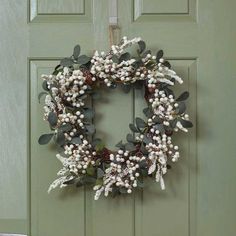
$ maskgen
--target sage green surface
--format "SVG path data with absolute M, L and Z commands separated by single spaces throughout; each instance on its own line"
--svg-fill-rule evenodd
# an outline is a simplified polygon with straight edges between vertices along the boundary
M 50 132 L 47 123 L 43 121 L 43 105 L 38 103 L 38 93 L 42 90 L 40 74 L 49 73 L 62 57 L 69 56 L 72 52 L 73 46 L 79 43 L 83 53 L 92 54 L 95 49 L 107 50 L 109 46 L 108 35 L 108 0 L 2 0 L 0 8 L 0 26 L 1 34 L 0 53 L 4 56 L 0 68 L 1 74 L 0 139 L 0 171 L 0 232 L 26 233 L 30 236 L 177 236 L 234 236 L 236 231 L 235 221 L 236 217 L 236 170 L 235 120 L 236 114 L 235 92 L 236 84 L 236 37 L 235 16 L 236 2 L 232 0 L 223 1 L 219 0 L 118 0 L 118 22 L 120 29 L 120 35 L 131 37 L 141 36 L 153 52 L 163 48 L 166 57 L 170 60 L 174 68 L 184 80 L 184 84 L 175 88 L 177 94 L 186 89 L 190 91 L 190 98 L 188 102 L 188 110 L 195 127 L 187 134 L 181 133 L 175 136 L 175 141 L 180 145 L 181 157 L 165 177 L 166 191 L 161 191 L 159 185 L 153 182 L 147 182 L 143 192 L 117 198 L 102 198 L 98 201 L 93 200 L 94 192 L 90 190 L 70 188 L 54 190 L 49 196 L 46 189 L 56 177 L 57 172 L 61 166 L 52 145 L 39 147 L 37 141 L 40 134 Z M 102 100 L 95 103 L 97 135 L 103 138 L 110 149 L 128 134 L 128 124 L 137 116 L 141 116 L 144 103 L 142 91 L 132 91 L 128 95 L 117 89 L 102 91 Z M 25 157 L 28 143 L 28 162 Z M 28 167 L 28 181 L 26 181 L 26 171 Z M 28 101 L 26 97 L 28 85 Z M 28 109 L 28 120 L 26 115 Z

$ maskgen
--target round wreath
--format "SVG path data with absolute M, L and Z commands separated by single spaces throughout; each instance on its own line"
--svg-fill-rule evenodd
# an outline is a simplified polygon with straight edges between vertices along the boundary
M 121 193 L 130 193 L 136 188 L 142 188 L 144 177 L 154 178 L 156 182 L 160 182 L 161 188 L 165 188 L 163 176 L 171 166 L 170 162 L 176 162 L 179 158 L 179 146 L 172 144 L 172 134 L 180 130 L 187 132 L 187 128 L 193 127 L 185 111 L 186 107 L 184 102 L 189 96 L 189 92 L 184 92 L 176 99 L 171 88 L 177 80 L 181 85 L 182 80 L 171 67 L 170 63 L 163 58 L 163 50 L 158 51 L 156 56 L 152 56 L 150 50 L 146 50 L 146 43 L 139 38 L 129 40 L 124 36 L 119 45 L 113 45 L 108 54 L 96 51 L 92 58 L 80 54 L 80 45 L 75 46 L 73 54 L 70 58 L 64 58 L 51 75 L 42 75 L 44 92 L 39 94 L 39 98 L 46 93 L 43 118 L 49 122 L 52 133 L 40 135 L 39 144 L 48 144 L 52 137 L 60 151 L 57 157 L 63 165 L 62 169 L 57 173 L 58 177 L 49 187 L 49 192 L 56 187 L 63 187 L 73 184 L 77 186 L 90 185 L 94 186 L 96 201 L 103 192 L 106 197 L 110 192 L 114 196 Z M 116 88 L 120 84 L 127 93 L 134 87 L 144 90 L 144 97 L 147 102 L 147 106 L 143 111 L 147 118 L 146 122 L 140 117 L 135 118 L 134 124 L 128 124 L 132 133 L 126 135 L 127 142 L 120 141 L 116 146 L 118 150 L 112 151 L 105 147 L 102 140 L 93 137 L 95 130 L 93 123 L 94 109 L 86 106 L 86 100 L 98 98 L 98 89 L 104 85 L 112 89 Z M 132 57 L 129 52 L 124 53 L 124 49 L 138 43 L 137 57 Z

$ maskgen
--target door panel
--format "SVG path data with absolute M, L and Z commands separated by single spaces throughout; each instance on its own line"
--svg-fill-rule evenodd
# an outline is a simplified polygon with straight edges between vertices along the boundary
M 22 1 L 14 0 L 10 1 L 6 0 L 1 0 L 0 7 L 0 54 L 2 58 L 0 65 L 0 118 L 0 233 L 12 231 L 22 233 L 26 233 L 27 217 L 27 137 L 27 84 L 27 58 L 29 49 L 28 44 L 27 11 L 27 5 L 26 1 Z
M 59 161 L 55 158 L 56 150 L 51 146 L 47 147 L 38 145 L 37 141 L 40 134 L 50 132 L 48 125 L 43 120 L 43 109 L 42 105 L 38 103 L 38 94 L 42 91 L 40 74 L 51 73 L 53 69 L 59 62 L 60 58 L 71 55 L 73 48 L 76 44 L 80 44 L 82 54 L 92 54 L 94 49 L 103 50 L 107 48 L 108 44 L 108 18 L 107 1 L 73 1 L 74 5 L 72 11 L 72 6 L 65 1 L 35 1 L 31 0 L 29 3 L 30 9 L 30 17 L 29 21 L 30 37 L 29 75 L 30 99 L 30 133 L 29 178 L 30 182 L 29 197 L 29 235 L 42 236 L 40 235 L 51 236 L 56 235 L 60 236 L 69 235 L 85 235 L 90 229 L 92 216 L 96 214 L 90 211 L 91 216 L 90 218 L 88 208 L 93 200 L 87 192 L 83 189 L 77 189 L 73 187 L 61 190 L 62 189 L 55 190 L 48 196 L 47 190 L 51 182 L 56 178 L 56 174 L 61 167 Z M 101 213 L 102 208 L 97 206 L 96 210 Z M 96 222 L 94 219 L 94 229 L 96 233 Z

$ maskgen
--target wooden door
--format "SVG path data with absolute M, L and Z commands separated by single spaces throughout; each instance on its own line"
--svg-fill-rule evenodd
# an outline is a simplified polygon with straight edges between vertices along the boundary
M 181 87 L 190 91 L 191 96 L 188 103 L 189 111 L 194 127 L 188 135 L 177 135 L 176 140 L 182 148 L 182 158 L 166 176 L 166 190 L 161 192 L 159 184 L 148 182 L 143 192 L 120 198 L 93 200 L 94 192 L 87 189 L 77 189 L 72 187 L 56 190 L 48 196 L 47 191 L 48 185 L 54 180 L 61 163 L 55 158 L 56 152 L 53 147 L 39 146 L 37 142 L 39 135 L 48 131 L 48 126 L 43 120 L 43 108 L 38 102 L 38 95 L 41 90 L 41 74 L 50 73 L 61 58 L 71 54 L 73 46 L 79 43 L 83 53 L 92 54 L 94 49 L 108 50 L 108 0 L 3 0 L 0 11 L 2 17 L 0 24 L 7 40 L 0 43 L 1 54 L 7 56 L 0 65 L 1 81 L 6 87 L 1 90 L 2 103 L 0 117 L 0 126 L 5 135 L 0 136 L 1 158 L 0 173 L 0 232 L 26 233 L 30 236 L 106 236 L 110 235 L 139 236 L 234 236 L 236 229 L 234 222 L 236 217 L 236 206 L 234 202 L 236 191 L 234 181 L 236 177 L 234 167 L 236 163 L 235 156 L 236 151 L 234 137 L 235 98 L 236 32 L 234 25 L 236 4 L 234 0 L 221 1 L 201 0 L 118 0 L 118 14 L 120 35 L 131 37 L 141 36 L 153 52 L 163 48 L 166 57 L 170 60 L 175 70 L 182 76 L 185 84 Z M 98 132 L 111 148 L 128 133 L 128 125 L 135 116 L 141 116 L 144 103 L 140 91 L 132 91 L 129 95 L 117 90 L 111 92 L 103 91 L 103 101 L 94 105 L 98 115 L 95 121 Z M 7 91 L 16 94 L 6 99 Z M 6 70 L 9 66 L 9 62 L 13 65 L 10 71 Z M 25 174 L 28 167 L 28 182 Z

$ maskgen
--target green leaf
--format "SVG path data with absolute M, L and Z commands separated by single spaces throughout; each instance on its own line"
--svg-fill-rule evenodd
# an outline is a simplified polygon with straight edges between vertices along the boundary
M 159 50 L 156 55 L 156 61 L 159 62 L 159 60 L 163 57 L 164 53 L 163 50 Z
M 76 144 L 81 144 L 82 142 L 80 138 L 81 137 L 73 137 L 71 141 L 71 143 Z
M 143 161 L 139 162 L 139 167 L 143 169 L 143 168 L 147 168 L 148 164 L 147 164 L 146 160 L 141 160 Z
M 105 148 L 105 144 L 102 142 L 100 142 L 96 144 L 95 149 L 97 152 L 101 151 Z
M 56 143 L 61 146 L 63 146 L 65 143 L 65 137 L 63 132 L 58 132 L 56 138 Z
M 136 126 L 139 128 L 145 128 L 146 126 L 146 124 L 144 120 L 138 117 L 134 120 L 136 121 Z
M 97 144 L 101 143 L 102 140 L 98 138 L 96 138 L 92 140 L 92 145 L 94 148 Z
M 88 125 L 85 126 L 88 132 L 91 134 L 95 133 L 95 126 L 92 124 Z
M 146 48 L 146 43 L 142 40 L 138 42 L 139 48 L 139 52 L 141 55 L 142 51 L 143 53 Z
M 100 168 L 98 168 L 97 171 L 97 178 L 99 179 L 103 177 L 104 175 L 104 171 Z
M 136 128 L 134 124 L 129 124 L 129 129 L 130 127 L 131 131 L 136 133 L 140 131 Z
M 158 130 L 159 130 L 160 133 L 164 133 L 165 131 L 164 125 L 162 124 L 157 124 L 153 127 Z
M 66 124 L 65 124 L 59 127 L 58 130 L 62 132 L 67 132 L 71 130 L 72 129 L 72 125 L 68 123 Z
M 75 183 L 75 178 L 73 178 L 73 179 L 65 181 L 65 182 L 62 183 L 66 185 L 71 185 Z
M 115 55 L 113 55 L 112 58 L 111 58 L 114 63 L 119 63 L 119 58 Z
M 128 142 L 132 142 L 131 143 L 135 142 L 135 140 L 132 134 L 127 134 L 126 138 Z
M 95 169 L 91 164 L 86 170 L 88 175 L 93 176 L 95 173 Z
M 152 139 L 149 137 L 148 137 L 145 135 L 143 139 L 143 142 L 146 144 L 148 144 L 152 142 Z
M 77 45 L 74 47 L 73 56 L 76 60 L 80 54 L 80 45 Z
M 162 119 L 160 117 L 156 116 L 155 117 L 153 120 L 154 123 L 158 123 L 158 124 L 162 122 Z
M 177 101 L 182 101 L 186 100 L 189 96 L 189 92 L 186 91 L 182 93 L 176 100 Z
M 49 143 L 49 142 L 52 138 L 54 134 L 53 133 L 51 134 L 44 134 L 39 137 L 38 142 L 40 145 L 44 145 Z
M 177 113 L 178 114 L 183 114 L 186 110 L 186 106 L 184 102 L 178 102 Z
M 84 65 L 82 64 L 87 64 L 91 59 L 91 58 L 85 55 L 80 55 L 82 56 L 79 56 L 77 61 L 78 63 Z
M 181 119 L 180 118 L 180 122 L 184 128 L 192 128 L 193 126 L 192 122 L 187 120 Z
M 49 124 L 53 127 L 57 125 L 57 114 L 53 112 L 50 112 L 48 116 L 48 120 Z
M 135 151 L 136 149 L 135 145 L 132 143 L 129 143 L 125 144 L 125 149 L 128 151 Z
M 124 143 L 123 145 L 122 141 L 121 141 L 115 145 L 117 147 L 121 149 L 124 149 Z
M 165 61 L 161 64 L 164 65 L 166 68 L 167 66 L 170 70 L 171 66 L 172 65 L 168 62 L 170 61 Z
M 172 120 L 170 122 L 170 126 L 174 129 L 175 128 L 177 123 L 177 119 Z
M 142 56 L 144 59 L 147 55 L 152 53 L 151 50 L 146 50 L 142 55 Z
M 39 104 L 40 102 L 40 101 L 43 95 L 48 95 L 48 93 L 46 92 L 42 92 L 40 93 L 39 93 L 38 98 Z
M 73 60 L 70 58 L 64 58 L 60 61 L 60 65 L 64 67 L 68 67 L 73 65 Z
M 94 117 L 95 113 L 93 109 L 89 108 L 85 108 L 83 113 L 86 119 L 92 119 Z
M 143 154 L 146 155 L 148 154 L 148 152 L 144 144 L 142 142 L 141 147 L 140 149 Z
M 127 53 L 122 54 L 119 59 L 119 63 L 123 62 L 121 61 L 126 61 L 130 59 L 131 57 L 130 53 L 126 52 Z
M 42 87 L 45 91 L 49 91 L 48 87 L 47 82 L 45 79 L 42 84 Z
M 149 107 L 147 107 L 143 109 L 143 113 L 145 114 L 147 118 L 151 118 L 153 116 L 153 112 L 151 108 Z
M 97 179 L 95 185 L 102 185 L 103 183 L 103 179 Z

